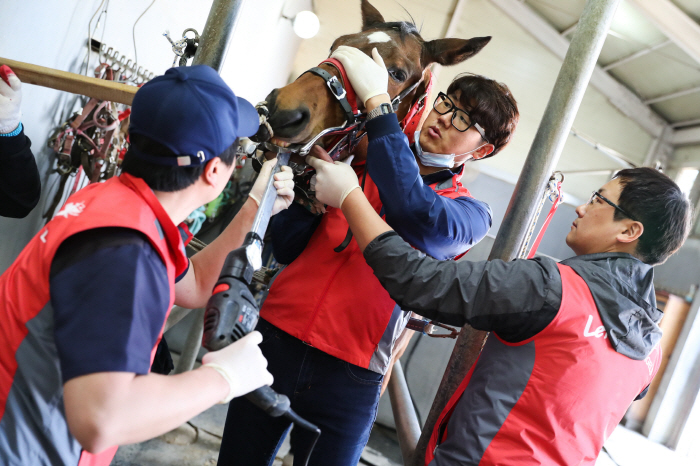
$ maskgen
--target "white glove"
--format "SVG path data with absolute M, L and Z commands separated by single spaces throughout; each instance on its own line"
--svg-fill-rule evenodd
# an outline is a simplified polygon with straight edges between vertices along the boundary
M 274 185 L 277 191 L 277 195 L 271 215 L 274 215 L 288 208 L 294 200 L 294 189 L 293 172 L 289 166 L 282 166 L 280 171 L 274 175 Z M 277 162 L 276 158 L 264 163 L 256 180 L 248 196 L 255 201 L 259 207 L 270 174 Z
M 310 189 L 310 191 L 316 191 L 316 187 L 317 175 L 318 174 L 314 173 L 311 178 L 309 183 Z M 341 161 L 341 162 L 347 165 L 351 165 L 352 160 L 354 159 L 354 155 L 350 155 L 345 159 Z
M 20 123 L 21 115 L 20 107 L 22 94 L 21 91 L 21 82 L 12 70 L 5 64 L 0 67 L 0 134 L 10 133 L 16 129 Z
M 330 57 L 340 61 L 345 69 L 349 80 L 357 96 L 365 103 L 371 98 L 383 94 L 388 94 L 388 73 L 382 58 L 375 47 L 372 51 L 372 59 L 357 48 L 345 46 L 339 46 Z
M 227 403 L 233 398 L 244 395 L 256 389 L 266 385 L 272 385 L 273 377 L 267 370 L 267 362 L 258 345 L 262 342 L 262 336 L 259 331 L 254 331 L 223 349 L 206 353 L 202 359 L 202 366 L 214 369 L 228 382 L 230 389 L 228 396 L 219 403 Z
M 357 176 L 354 170 L 350 165 L 343 162 L 337 161 L 333 163 L 327 162 L 315 157 L 307 156 L 306 163 L 316 169 L 315 196 L 320 202 L 333 207 L 340 208 L 346 197 L 356 188 L 360 188 Z

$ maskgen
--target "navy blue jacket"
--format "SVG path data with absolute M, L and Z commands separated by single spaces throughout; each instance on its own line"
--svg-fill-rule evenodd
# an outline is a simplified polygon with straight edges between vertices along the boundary
M 367 170 L 378 189 L 383 206 L 382 214 L 386 216 L 387 223 L 405 240 L 418 249 L 439 260 L 451 259 L 469 249 L 486 235 L 492 223 L 491 208 L 485 203 L 466 196 L 452 199 L 437 194 L 429 185 L 446 181 L 462 173 L 446 169 L 422 177 L 407 138 L 403 133 L 394 113 L 370 120 L 366 126 L 369 140 Z M 271 224 L 273 253 L 278 262 L 285 264 L 291 263 L 303 251 L 319 223 L 321 217 L 311 213 L 295 202 L 291 207 L 272 218 Z
M 0 216 L 19 218 L 26 217 L 37 204 L 40 198 L 41 190 L 40 178 L 36 162 L 30 147 L 31 142 L 22 129 L 19 135 L 7 137 L 0 137 Z

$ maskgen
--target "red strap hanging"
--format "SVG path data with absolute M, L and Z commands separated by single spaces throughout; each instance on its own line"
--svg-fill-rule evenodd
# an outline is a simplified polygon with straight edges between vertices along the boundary
M 562 183 L 561 181 L 558 181 L 556 185 L 557 193 L 557 197 L 555 201 L 554 201 L 546 219 L 541 228 L 537 236 L 527 257 L 527 259 L 532 259 L 535 255 L 536 252 L 545 233 L 552 218 L 558 207 L 563 200 Z

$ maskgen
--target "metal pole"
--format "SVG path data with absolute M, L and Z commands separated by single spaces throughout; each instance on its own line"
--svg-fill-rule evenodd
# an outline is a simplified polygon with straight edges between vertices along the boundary
M 614 15 L 620 0 L 588 0 L 585 6 L 565 57 L 543 117 L 512 196 L 503 221 L 495 240 L 489 259 L 499 259 L 509 261 L 515 258 L 525 237 L 541 196 L 558 160 L 591 77 Z M 466 325 L 461 331 L 427 419 L 411 464 L 423 466 L 427 445 L 438 417 L 476 359 L 486 337 L 486 332 L 477 331 Z
M 220 73 L 229 47 L 232 34 L 244 0 L 214 0 L 207 19 L 197 50 L 193 59 L 193 65 L 208 65 Z M 193 322 L 184 346 L 175 373 L 190 371 L 194 366 L 201 343 L 203 332 L 203 310 L 197 310 L 197 317 Z
M 397 431 L 401 433 L 398 437 L 404 463 L 409 459 L 414 450 L 419 438 L 421 434 L 421 429 L 412 402 L 410 394 L 402 367 L 401 362 L 397 360 L 394 364 L 388 386 L 391 404 Z
M 200 348 L 202 344 L 203 330 L 204 309 L 203 308 L 192 310 L 195 315 L 193 321 L 186 338 L 181 355 L 175 368 L 174 374 L 178 374 L 192 370 L 194 366 Z
M 242 7 L 244 0 L 214 0 L 201 36 L 199 45 L 193 59 L 193 65 L 199 65 L 204 64 L 210 66 L 220 73 L 230 44 L 230 40 Z

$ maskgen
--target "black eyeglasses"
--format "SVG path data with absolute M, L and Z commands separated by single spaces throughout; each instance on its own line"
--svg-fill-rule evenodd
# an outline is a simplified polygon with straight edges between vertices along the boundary
M 588 204 L 592 204 L 595 197 L 599 198 L 614 208 L 627 217 L 635 221 L 640 221 L 616 204 L 605 197 L 597 191 L 594 191 L 589 199 Z
M 454 128 L 461 132 L 466 132 L 469 128 L 474 127 L 481 136 L 484 141 L 488 142 L 488 139 L 486 138 L 484 129 L 477 123 L 473 122 L 468 112 L 457 107 L 449 96 L 441 92 L 440 91 L 434 103 L 434 108 L 436 112 L 442 115 L 453 112 L 451 123 Z

